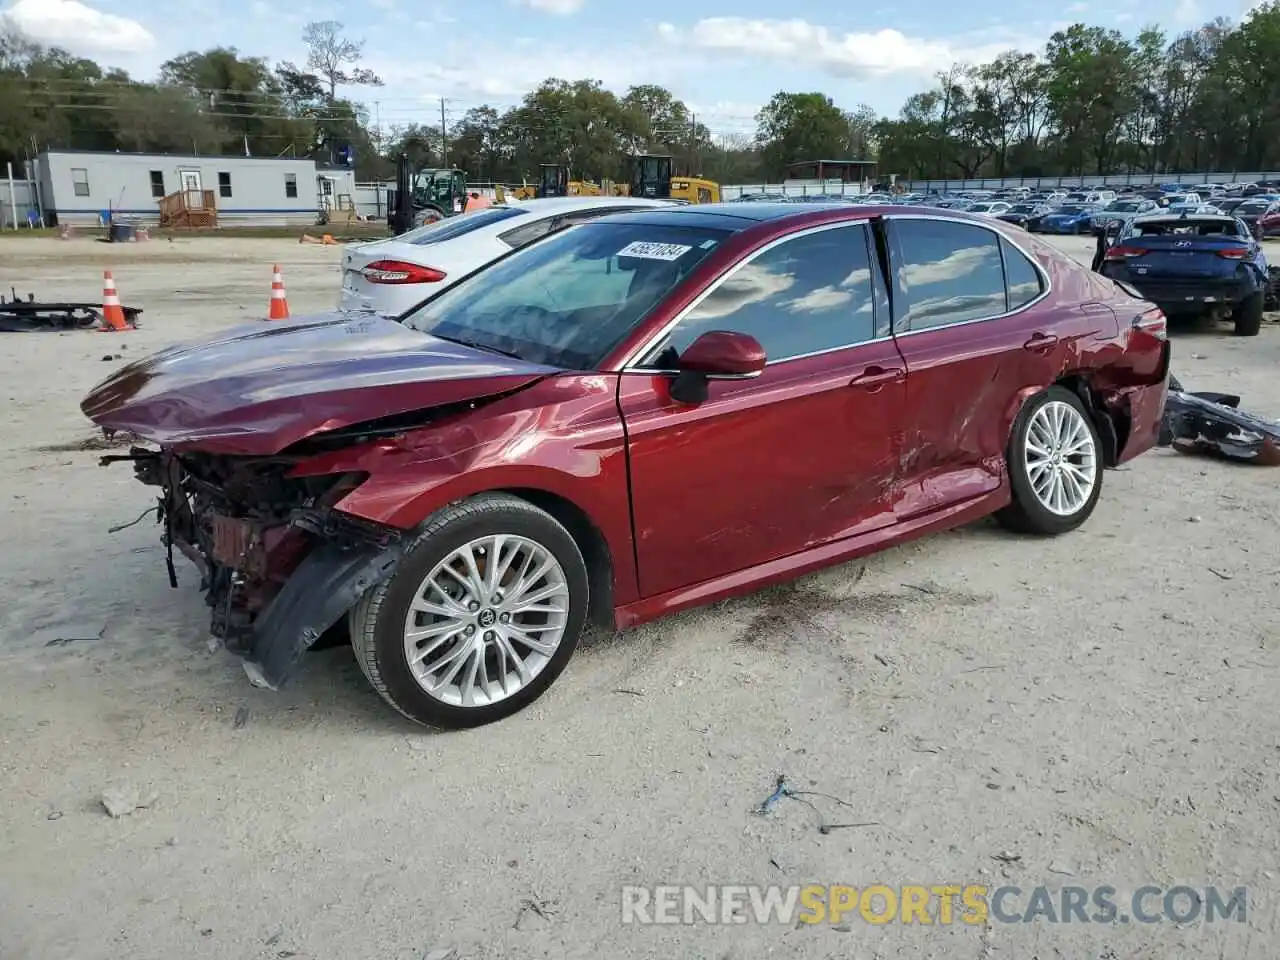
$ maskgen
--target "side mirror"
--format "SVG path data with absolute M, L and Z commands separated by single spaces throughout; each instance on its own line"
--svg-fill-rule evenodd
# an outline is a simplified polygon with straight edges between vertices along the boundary
M 748 334 L 726 331 L 710 331 L 700 336 L 680 355 L 678 363 L 679 372 L 670 386 L 671 397 L 679 403 L 695 405 L 706 401 L 708 381 L 719 379 L 746 379 L 758 376 L 763 371 L 767 359 L 764 349 L 756 339 Z

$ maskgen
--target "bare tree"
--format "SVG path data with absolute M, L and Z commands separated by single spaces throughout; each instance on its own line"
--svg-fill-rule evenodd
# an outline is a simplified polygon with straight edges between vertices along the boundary
M 364 41 L 353 41 L 342 36 L 343 24 L 331 20 L 311 22 L 306 25 L 303 32 L 303 40 L 308 48 L 307 66 L 321 77 L 328 86 L 328 96 L 331 103 L 336 99 L 336 89 L 337 85 L 383 86 L 383 81 L 371 70 L 358 66 L 363 51 Z

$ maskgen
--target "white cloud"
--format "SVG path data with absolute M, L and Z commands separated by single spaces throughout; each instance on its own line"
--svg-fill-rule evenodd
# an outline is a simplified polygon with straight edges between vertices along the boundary
M 156 39 L 149 30 L 135 20 L 104 13 L 75 0 L 18 0 L 12 6 L 0 13 L 0 17 L 31 39 L 46 45 L 62 47 L 73 53 L 88 56 L 98 55 L 102 56 L 136 54 L 152 50 Z
M 673 83 L 693 67 L 674 51 L 627 43 L 617 44 L 597 43 L 572 46 L 518 38 L 493 45 L 482 41 L 478 44 L 458 44 L 444 49 L 427 62 L 388 57 L 370 58 L 366 64 L 385 80 L 388 87 L 413 93 L 426 98 L 446 97 L 468 102 L 501 102 L 518 100 L 547 78 L 556 77 L 571 81 L 586 78 L 598 80 L 607 88 L 619 92 L 632 85 L 655 82 Z
M 577 12 L 583 8 L 585 0 L 517 0 L 517 4 L 536 10 L 558 16 L 567 16 Z
M 955 62 L 982 63 L 1009 49 L 1042 46 L 1046 37 L 1024 36 L 997 28 L 952 40 L 912 38 L 890 27 L 873 32 L 838 32 L 800 19 L 764 20 L 735 17 L 714 17 L 701 20 L 685 31 L 667 23 L 659 24 L 658 34 L 671 42 L 721 52 L 814 66 L 833 76 L 873 78 L 899 74 L 930 74 Z

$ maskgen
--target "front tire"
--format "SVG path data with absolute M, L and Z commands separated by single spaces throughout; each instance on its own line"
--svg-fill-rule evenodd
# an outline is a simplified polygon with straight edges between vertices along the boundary
M 1103 467 L 1102 446 L 1099 434 L 1080 398 L 1071 391 L 1056 385 L 1027 400 L 1016 418 L 1006 454 L 1013 499 L 1010 504 L 995 515 L 998 522 L 1016 532 L 1045 536 L 1057 535 L 1076 529 L 1092 514 L 1101 493 Z
M 588 577 L 584 559 L 573 537 L 554 517 L 525 500 L 506 494 L 484 494 L 446 507 L 429 519 L 391 578 L 368 592 L 350 613 L 350 631 L 357 661 L 373 687 L 398 711 L 415 722 L 446 728 L 475 727 L 510 716 L 532 703 L 555 681 L 575 651 L 588 611 Z
M 1234 333 L 1238 336 L 1257 336 L 1260 332 L 1263 317 L 1265 302 L 1265 295 L 1261 290 L 1247 298 L 1233 311 Z

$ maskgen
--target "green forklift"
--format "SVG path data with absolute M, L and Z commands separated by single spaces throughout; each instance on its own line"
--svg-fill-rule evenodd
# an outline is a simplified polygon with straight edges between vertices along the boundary
M 465 171 L 455 169 L 426 168 L 411 172 L 409 159 L 404 153 L 397 158 L 396 189 L 390 192 L 388 202 L 388 224 L 392 233 L 398 235 L 420 226 L 462 213 L 465 209 L 467 198 L 467 183 Z

